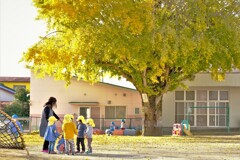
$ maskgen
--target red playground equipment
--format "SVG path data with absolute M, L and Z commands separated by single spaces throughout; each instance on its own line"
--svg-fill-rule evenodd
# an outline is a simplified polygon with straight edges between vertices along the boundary
M 173 127 L 172 134 L 174 136 L 181 136 L 182 134 L 182 125 L 179 123 L 175 123 L 174 125 L 173 123 Z

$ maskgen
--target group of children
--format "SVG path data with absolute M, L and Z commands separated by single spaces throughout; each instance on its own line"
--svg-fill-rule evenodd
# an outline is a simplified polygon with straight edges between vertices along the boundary
M 114 130 L 118 128 L 117 127 L 113 121 L 112 121 L 110 125 L 110 129 L 108 129 L 107 128 L 106 133 L 108 136 L 113 135 Z M 125 121 L 123 118 L 121 121 L 121 125 L 120 129 L 123 130 L 125 130 Z
M 58 137 L 59 139 L 57 147 L 58 153 L 64 153 L 68 155 L 70 154 L 74 155 L 77 153 L 85 153 L 85 145 L 84 140 L 86 137 L 87 141 L 88 149 L 86 152 L 87 154 L 92 153 L 92 147 L 91 142 L 92 144 L 93 127 L 95 127 L 95 125 L 93 119 L 88 119 L 86 122 L 84 117 L 80 115 L 77 119 L 78 122 L 77 127 L 73 121 L 74 121 L 74 116 L 70 114 L 66 114 L 64 117 L 62 128 L 62 132 L 60 135 L 59 131 L 60 132 L 57 128 L 55 122 L 58 120 L 53 116 L 49 117 L 48 122 L 48 126 L 45 133 L 44 138 L 45 140 L 49 141 L 48 153 L 51 154 L 57 154 L 54 150 L 55 144 Z M 77 147 L 77 151 L 75 153 L 74 135 L 77 135 L 76 143 Z M 80 145 L 81 143 L 81 148 L 82 150 L 80 152 Z
M 86 137 L 88 149 L 86 152 L 87 154 L 92 153 L 92 147 L 91 142 L 92 144 L 93 127 L 95 127 L 94 121 L 90 118 L 86 122 L 84 117 L 80 115 L 77 119 L 78 125 L 77 123 L 77 127 L 74 122 L 74 116 L 70 114 L 65 114 L 62 127 L 59 131 L 55 123 L 57 120 L 54 116 L 50 116 L 48 120 L 48 126 L 45 132 L 44 139 L 44 140 L 49 141 L 48 152 L 50 154 L 56 154 L 55 150 L 54 152 L 55 145 L 57 138 L 59 138 L 58 143 L 56 147 L 58 151 L 59 154 L 64 153 L 68 155 L 70 154 L 74 155 L 77 153 L 85 153 L 85 145 L 84 141 Z M 112 135 L 114 130 L 116 129 L 115 123 L 111 121 L 110 129 L 105 132 L 109 135 Z M 17 121 L 18 116 L 17 115 L 13 115 L 12 117 L 13 121 L 17 124 L 20 129 L 21 133 L 22 131 L 22 127 L 19 121 Z M 10 127 L 11 131 L 15 137 L 18 133 L 16 127 L 11 122 Z M 123 118 L 121 121 L 121 129 L 124 130 L 125 128 L 125 121 Z M 75 135 L 77 135 L 76 142 L 77 150 L 75 153 L 74 136 Z M 81 146 L 81 152 L 80 149 L 80 144 Z M 60 133 L 61 131 L 62 129 L 62 133 Z

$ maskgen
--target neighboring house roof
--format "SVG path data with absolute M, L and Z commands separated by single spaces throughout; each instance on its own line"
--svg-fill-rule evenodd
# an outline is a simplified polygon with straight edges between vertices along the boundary
M 12 88 L 7 87 L 0 83 L 0 89 L 4 90 L 10 93 L 15 94 L 15 90 L 11 89 Z
M 0 77 L 0 82 L 30 82 L 30 77 Z

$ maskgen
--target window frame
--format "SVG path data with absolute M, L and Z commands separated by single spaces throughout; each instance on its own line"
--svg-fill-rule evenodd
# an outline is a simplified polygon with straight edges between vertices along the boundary
M 195 108 L 189 116 L 193 116 L 193 122 L 190 122 L 192 126 L 197 127 L 226 127 L 227 125 L 226 120 L 227 122 L 227 113 L 226 108 L 215 108 L 214 114 L 212 113 L 213 111 L 211 107 L 218 106 L 221 107 L 225 107 L 229 106 L 229 90 L 213 89 L 197 89 L 193 90 L 188 90 L 190 91 L 194 91 L 195 96 L 194 100 L 187 100 L 186 96 L 188 91 L 183 91 L 181 90 L 175 91 L 175 98 L 174 96 L 175 101 L 174 105 L 175 121 L 178 124 L 181 118 L 187 119 L 188 118 L 188 114 L 185 110 L 189 108 L 188 104 L 193 102 L 194 106 L 198 106 L 198 103 L 204 103 L 209 107 L 204 110 L 205 108 Z M 199 91 L 206 91 L 207 97 L 207 99 L 203 99 L 199 100 L 197 98 L 197 92 Z M 199 125 L 197 124 L 198 116 L 205 116 L 207 117 L 206 121 L 206 125 Z M 184 107 L 184 109 L 183 114 L 178 114 L 177 109 L 177 103 L 183 103 Z M 181 92 L 184 94 L 182 100 L 176 100 L 176 92 Z M 210 92 L 214 92 L 217 91 L 217 101 L 216 99 L 214 100 L 210 98 Z M 227 101 L 226 99 L 222 100 L 220 96 L 221 91 L 222 92 L 227 92 Z M 214 125 L 211 124 L 210 119 L 211 116 L 215 116 Z M 223 121 L 221 122 L 220 118 L 224 118 L 224 123 Z M 220 106 L 221 102 L 225 106 Z M 209 105 L 213 104 L 214 102 L 214 106 Z M 219 113 L 221 109 L 222 113 Z M 201 96 L 199 97 L 203 97 L 205 96 Z M 223 124 L 225 125 L 221 125 L 221 123 Z
M 136 115 L 140 115 L 140 107 L 135 107 L 134 110 L 134 114 Z M 138 109 L 138 113 L 136 112 Z
M 125 106 L 109 106 L 105 106 L 105 118 L 108 119 L 119 119 L 126 118 L 127 111 L 127 107 Z M 118 114 L 117 111 L 117 107 L 124 107 L 125 111 L 125 113 L 124 117 L 118 117 L 117 114 Z M 114 117 L 108 117 L 107 114 L 108 111 L 107 110 L 108 107 L 110 108 L 114 108 Z

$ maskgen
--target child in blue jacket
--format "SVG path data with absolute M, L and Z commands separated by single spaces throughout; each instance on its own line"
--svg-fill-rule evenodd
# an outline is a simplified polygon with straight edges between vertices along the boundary
M 116 128 L 115 123 L 113 122 L 111 122 L 110 127 L 110 129 L 106 129 L 105 133 L 109 136 L 113 134 L 113 133 Z
M 86 152 L 85 151 L 84 135 L 87 128 L 85 124 L 85 118 L 83 116 L 79 116 L 77 120 L 78 120 L 77 130 L 78 129 L 77 141 L 76 146 L 77 144 L 77 149 L 76 153 L 82 153 Z M 82 148 L 82 151 L 80 152 L 80 151 L 80 143 Z
M 50 116 L 52 117 L 49 117 L 48 122 L 49 120 L 48 125 L 48 126 L 45 132 L 44 139 L 45 140 L 49 141 L 48 152 L 50 154 L 56 154 L 56 152 L 54 152 L 55 143 L 57 138 L 58 138 L 60 134 L 57 131 L 57 129 L 55 123 L 57 120 L 54 116 Z
M 18 131 L 13 122 L 11 122 L 9 126 L 10 130 L 16 138 L 17 137 L 18 137 L 19 134 Z M 23 131 L 22 126 L 20 122 L 16 119 L 19 117 L 15 114 L 11 116 L 13 117 L 12 118 L 15 123 L 16 123 L 19 128 L 22 133 Z
M 58 154 L 64 153 L 65 151 L 65 142 L 63 134 L 58 142 L 57 147 L 56 147 L 58 151 Z

